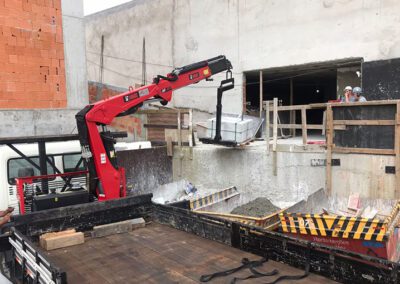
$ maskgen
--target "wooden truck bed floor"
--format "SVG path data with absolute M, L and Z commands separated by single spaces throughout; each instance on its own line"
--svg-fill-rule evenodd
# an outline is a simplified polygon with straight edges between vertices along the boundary
M 68 283 L 198 283 L 201 275 L 214 273 L 239 266 L 242 258 L 246 257 L 252 260 L 257 260 L 261 257 L 243 251 L 160 224 L 153 223 L 143 228 L 138 229 L 129 233 L 119 234 L 101 238 L 89 239 L 83 244 L 52 251 L 46 253 L 52 262 L 67 271 Z M 281 263 L 275 262 L 270 260 L 257 270 L 267 272 L 277 268 L 281 275 L 302 275 L 303 271 Z M 327 284 L 336 282 L 311 273 L 307 278 L 293 282 L 283 281 L 278 283 L 322 283 Z M 252 274 L 247 270 L 243 270 L 232 275 L 215 279 L 209 283 L 229 283 L 233 277 L 244 277 Z M 243 283 L 260 283 L 271 282 L 279 276 L 272 276 L 249 280 Z

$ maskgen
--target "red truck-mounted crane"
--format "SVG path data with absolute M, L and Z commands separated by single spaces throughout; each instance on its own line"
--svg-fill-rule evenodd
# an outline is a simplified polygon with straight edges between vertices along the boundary
M 82 149 L 82 155 L 87 165 L 89 172 L 89 191 L 100 201 L 110 200 L 126 196 L 126 190 L 125 173 L 123 167 L 118 167 L 114 147 L 115 140 L 110 131 L 107 131 L 105 126 L 110 124 L 114 118 L 127 115 L 132 114 L 136 111 L 146 102 L 157 100 L 165 105 L 171 100 L 173 91 L 186 86 L 197 83 L 202 80 L 208 80 L 211 76 L 221 72 L 227 71 L 226 79 L 222 81 L 218 91 L 217 118 L 217 124 L 220 123 L 221 111 L 222 106 L 221 103 L 222 92 L 234 88 L 234 82 L 231 71 L 232 66 L 229 60 L 224 56 L 220 56 L 179 68 L 175 68 L 172 72 L 164 76 L 159 75 L 153 79 L 152 84 L 128 91 L 110 98 L 87 106 L 79 112 L 76 116 L 79 138 Z M 215 138 L 216 144 L 221 140 L 218 128 Z M 209 144 L 213 141 L 207 141 Z

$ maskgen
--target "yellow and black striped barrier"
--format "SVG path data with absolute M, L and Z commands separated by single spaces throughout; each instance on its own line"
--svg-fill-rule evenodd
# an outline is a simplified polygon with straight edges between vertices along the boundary
M 386 240 L 389 224 L 386 220 L 372 219 L 357 217 L 337 216 L 317 214 L 304 214 L 283 212 L 279 214 L 282 231 L 286 233 L 331 237 L 346 238 L 366 240 L 381 241 Z
M 190 210 L 197 210 L 211 205 L 230 198 L 239 194 L 239 193 L 236 188 L 237 187 L 232 187 L 225 189 L 215 193 L 202 197 L 196 199 L 190 200 Z

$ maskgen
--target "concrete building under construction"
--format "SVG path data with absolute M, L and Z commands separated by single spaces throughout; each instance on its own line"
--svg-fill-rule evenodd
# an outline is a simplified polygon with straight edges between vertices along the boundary
M 216 1 L 136 0 L 83 17 L 81 1 L 7 0 L 0 4 L 0 59 L 5 62 L 0 89 L 0 189 L 0 281 L 15 283 L 229 283 L 246 280 L 250 283 L 351 283 L 399 283 L 400 169 L 400 63 L 399 35 L 400 5 L 397 1 L 263 1 L 228 0 Z

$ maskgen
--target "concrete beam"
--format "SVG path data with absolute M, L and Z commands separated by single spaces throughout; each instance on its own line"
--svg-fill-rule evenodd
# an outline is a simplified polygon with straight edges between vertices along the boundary
M 73 134 L 77 133 L 75 115 L 80 109 L 52 109 L 22 110 L 0 109 L 0 121 L 2 122 L 0 125 L 0 137 L 18 137 L 23 136 L 46 135 L 69 134 Z

